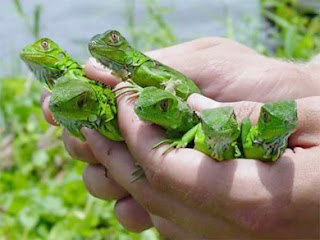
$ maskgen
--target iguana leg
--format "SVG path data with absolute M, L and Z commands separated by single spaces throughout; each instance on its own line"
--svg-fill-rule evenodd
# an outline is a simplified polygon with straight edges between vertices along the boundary
M 235 148 L 234 158 L 243 158 L 244 157 L 238 145 L 236 144 L 235 143 L 234 150 Z
M 164 82 L 161 83 L 161 85 L 165 86 L 165 90 L 170 92 L 174 94 L 176 93 L 176 90 L 179 85 L 183 83 L 182 82 L 180 79 L 171 79 L 171 80 Z
M 264 157 L 265 158 L 274 162 L 274 161 L 278 160 L 278 159 L 285 150 L 287 146 L 287 142 L 286 138 L 280 138 L 276 140 L 276 141 L 272 146 L 272 147 L 268 149 Z
M 245 147 L 247 140 L 248 135 L 250 132 L 250 130 L 252 126 L 251 120 L 248 118 L 244 118 L 241 122 L 241 128 L 240 126 L 241 132 L 241 142 L 240 147 L 243 149 L 241 149 L 243 153 L 244 157 L 246 157 L 245 151 Z
M 193 140 L 198 130 L 201 126 L 200 123 L 198 124 L 192 128 L 181 137 L 182 138 L 176 139 L 166 139 L 158 143 L 159 144 L 154 145 L 153 149 L 154 149 L 166 143 L 171 143 L 165 150 L 162 154 L 163 155 L 172 148 L 174 147 L 177 148 L 182 148 L 187 146 L 187 144 Z
M 252 126 L 251 120 L 248 118 L 244 118 L 241 122 L 241 141 L 243 145 L 246 142 L 247 136 L 249 133 Z

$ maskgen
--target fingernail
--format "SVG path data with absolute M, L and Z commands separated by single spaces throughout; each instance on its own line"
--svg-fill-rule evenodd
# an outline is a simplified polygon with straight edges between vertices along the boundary
M 199 112 L 203 110 L 204 109 L 220 107 L 223 105 L 221 103 L 210 98 L 204 96 L 200 94 L 194 93 L 187 99 L 187 102 L 189 106 Z
M 95 130 L 85 127 L 83 127 L 80 129 L 81 133 L 85 136 L 86 140 L 88 136 L 91 135 L 93 135 L 97 132 Z

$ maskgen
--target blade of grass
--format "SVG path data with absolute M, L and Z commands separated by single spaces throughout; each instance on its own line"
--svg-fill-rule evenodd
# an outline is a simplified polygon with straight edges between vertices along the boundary
M 17 12 L 20 16 L 24 16 L 24 14 L 22 6 L 20 2 L 20 0 L 13 0 L 13 2 L 15 6 Z
M 40 18 L 42 10 L 42 6 L 43 5 L 39 4 L 37 5 L 36 5 L 34 10 L 34 14 L 33 19 L 34 17 L 32 32 L 34 37 L 37 38 L 39 37 L 40 31 Z

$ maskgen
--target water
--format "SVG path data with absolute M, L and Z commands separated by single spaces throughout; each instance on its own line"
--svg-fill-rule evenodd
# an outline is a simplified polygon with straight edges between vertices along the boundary
M 21 0 L 22 8 L 31 23 L 34 9 L 37 3 L 42 5 L 40 24 L 40 36 L 51 38 L 64 48 L 74 57 L 83 63 L 89 56 L 86 45 L 92 35 L 111 29 L 117 29 L 130 40 L 130 34 L 129 27 L 131 23 L 127 13 L 132 12 L 135 19 L 135 27 L 148 27 L 148 21 L 146 13 L 146 5 L 144 0 L 129 0 L 125 1 L 115 0 L 70 0 L 60 1 L 38 0 Z M 164 14 L 166 23 L 170 25 L 177 38 L 177 43 L 205 36 L 232 36 L 236 39 L 249 45 L 257 38 L 256 34 L 259 21 L 259 11 L 258 0 L 178 0 L 174 1 L 166 0 L 160 0 L 158 4 L 171 10 Z M 19 59 L 19 51 L 27 44 L 35 40 L 26 23 L 16 10 L 13 1 L 7 0 L 0 0 L 0 76 L 17 75 L 27 72 L 25 68 Z

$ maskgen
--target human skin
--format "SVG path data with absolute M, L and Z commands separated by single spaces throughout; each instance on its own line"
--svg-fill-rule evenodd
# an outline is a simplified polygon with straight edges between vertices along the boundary
M 174 150 L 163 156 L 161 154 L 162 148 L 151 150 L 153 145 L 164 138 L 164 132 L 159 127 L 142 123 L 134 113 L 132 101 L 127 101 L 126 96 L 119 98 L 119 124 L 127 145 L 110 141 L 96 132 L 86 129 L 82 130 L 88 142 L 83 142 L 64 134 L 66 148 L 73 157 L 90 162 L 84 173 L 84 180 L 89 191 L 95 196 L 108 200 L 116 200 L 115 213 L 120 222 L 131 231 L 141 231 L 153 225 L 162 235 L 175 239 L 235 238 L 239 239 L 272 238 L 317 238 L 319 233 L 319 187 L 320 125 L 320 97 L 315 97 L 298 100 L 298 110 L 299 124 L 297 132 L 290 138 L 290 147 L 280 159 L 272 165 L 253 160 L 237 160 L 218 163 L 201 153 L 191 149 Z M 293 99 L 320 95 L 317 73 L 317 59 L 306 65 L 298 65 L 261 56 L 250 49 L 229 40 L 216 38 L 205 38 L 149 53 L 156 59 L 182 72 L 195 81 L 207 98 L 193 94 L 188 100 L 189 105 L 198 111 L 206 108 L 226 105 L 209 99 L 210 98 L 225 102 L 247 100 L 263 102 L 289 98 Z M 239 120 L 248 115 L 255 123 L 261 103 L 247 102 L 228 103 L 234 107 Z M 87 76 L 107 83 L 113 86 L 119 81 L 91 61 L 86 64 Z M 146 173 L 146 177 L 134 183 L 129 183 L 136 158 Z M 48 96 L 43 97 L 43 106 L 45 115 L 50 123 L 51 116 L 47 108 Z M 108 177 L 104 177 L 106 167 Z

